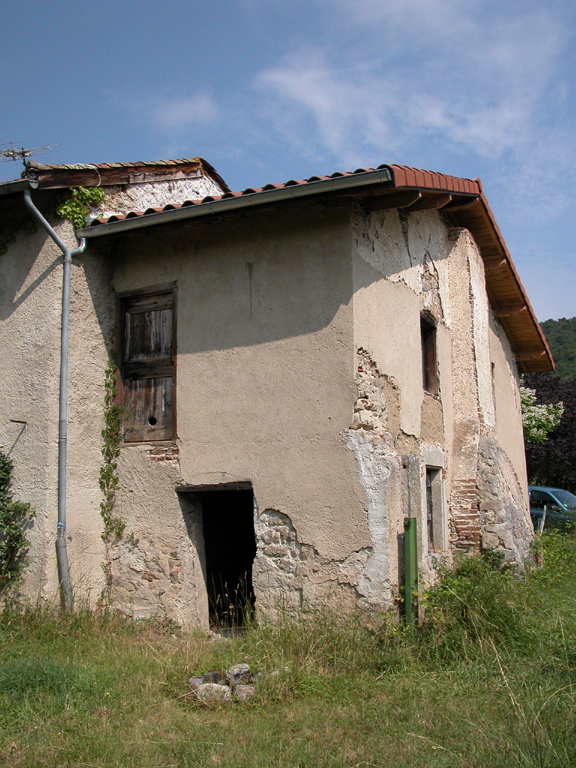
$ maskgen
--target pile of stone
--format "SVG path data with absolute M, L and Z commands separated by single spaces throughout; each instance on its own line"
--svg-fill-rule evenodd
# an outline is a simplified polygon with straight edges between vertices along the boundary
M 190 677 L 189 684 L 191 689 L 201 701 L 208 704 L 233 700 L 246 701 L 252 699 L 255 694 L 255 684 L 261 675 L 252 673 L 248 664 L 240 663 L 229 668 L 223 676 L 220 672 L 209 672 L 199 677 Z

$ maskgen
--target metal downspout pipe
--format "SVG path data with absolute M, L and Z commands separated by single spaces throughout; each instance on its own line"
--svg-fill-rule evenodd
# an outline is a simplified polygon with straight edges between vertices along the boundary
M 63 252 L 63 281 L 60 370 L 59 410 L 58 469 L 58 519 L 56 549 L 59 581 L 62 605 L 67 614 L 71 612 L 73 605 L 73 597 L 69 571 L 66 540 L 66 494 L 67 426 L 68 370 L 70 298 L 71 271 L 72 257 L 82 253 L 86 246 L 85 238 L 81 238 L 80 245 L 76 249 L 70 250 L 33 203 L 29 188 L 23 191 L 25 203 L 35 218 Z

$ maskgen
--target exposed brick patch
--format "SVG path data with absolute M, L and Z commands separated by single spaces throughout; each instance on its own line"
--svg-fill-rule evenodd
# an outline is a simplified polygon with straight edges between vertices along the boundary
M 478 505 L 478 496 L 476 486 L 476 478 L 461 480 L 454 480 L 450 502 L 451 513 L 450 520 L 450 543 L 455 549 L 468 552 L 479 550 L 481 539 L 480 523 Z
M 146 450 L 146 454 L 152 461 L 177 461 L 179 458 L 179 447 L 176 445 L 164 445 L 151 448 Z

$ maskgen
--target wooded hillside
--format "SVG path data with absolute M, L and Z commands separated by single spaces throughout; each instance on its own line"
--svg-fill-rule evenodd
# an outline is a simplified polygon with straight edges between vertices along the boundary
M 564 380 L 576 378 L 576 317 L 571 318 L 561 318 L 558 320 L 546 320 L 540 324 L 550 347 L 556 364 L 556 371 L 555 375 Z

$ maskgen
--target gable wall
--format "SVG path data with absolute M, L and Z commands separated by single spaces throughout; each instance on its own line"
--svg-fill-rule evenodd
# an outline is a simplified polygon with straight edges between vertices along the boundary
M 402 541 L 404 517 L 418 517 L 420 570 L 429 579 L 439 563 L 455 551 L 476 552 L 483 546 L 501 550 L 508 559 L 523 563 L 532 534 L 526 502 L 526 474 L 516 368 L 508 339 L 489 309 L 482 260 L 472 236 L 465 230 L 452 230 L 435 210 L 407 215 L 395 210 L 368 214 L 358 209 L 353 221 L 355 345 L 358 353 L 358 416 L 349 438 L 359 462 L 359 473 L 372 475 L 365 484 L 367 494 L 373 501 L 373 517 L 385 519 L 390 543 Z M 423 392 L 420 319 L 423 312 L 435 319 L 437 326 L 437 350 L 440 391 L 437 397 Z M 435 536 L 434 552 L 429 548 L 426 517 L 426 467 L 443 468 L 444 524 L 441 535 Z M 403 569 L 401 548 L 390 546 L 389 572 L 392 586 L 397 585 Z M 367 403 L 364 395 L 367 364 L 371 371 L 371 384 L 380 391 L 379 403 Z

